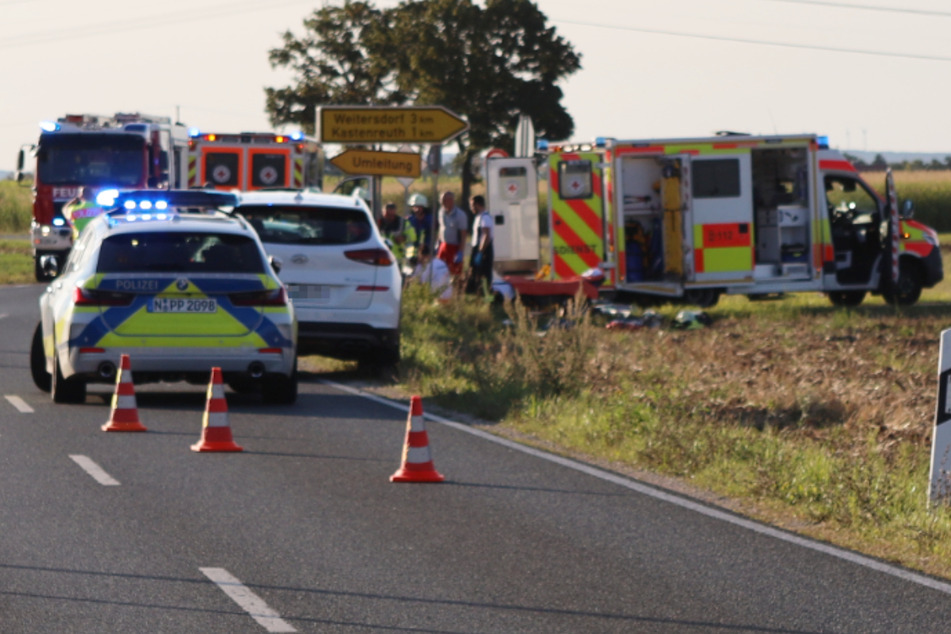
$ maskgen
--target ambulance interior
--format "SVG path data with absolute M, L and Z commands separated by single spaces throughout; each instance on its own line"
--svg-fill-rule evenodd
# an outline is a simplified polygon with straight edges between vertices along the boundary
M 810 278 L 809 257 L 810 247 L 809 220 L 810 216 L 808 155 L 805 147 L 793 148 L 779 148 L 754 149 L 751 153 L 754 211 L 755 264 L 754 277 L 759 278 L 778 277 L 796 279 Z
M 685 227 L 685 208 L 682 182 L 687 158 L 673 156 L 628 157 L 622 161 L 619 179 L 623 216 L 624 282 L 683 280 L 684 253 L 683 245 L 690 241 L 689 227 Z M 758 148 L 751 151 L 753 207 L 749 212 L 754 227 L 754 278 L 808 279 L 810 275 L 809 193 L 807 147 Z

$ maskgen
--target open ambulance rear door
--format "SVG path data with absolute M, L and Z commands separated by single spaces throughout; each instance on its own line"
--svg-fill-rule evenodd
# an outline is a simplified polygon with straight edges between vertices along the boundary
M 596 152 L 576 152 L 556 151 L 549 154 L 549 227 L 552 275 L 554 279 L 563 279 L 578 276 L 592 268 L 603 267 L 608 257 L 606 250 L 608 227 L 605 216 L 602 156 Z

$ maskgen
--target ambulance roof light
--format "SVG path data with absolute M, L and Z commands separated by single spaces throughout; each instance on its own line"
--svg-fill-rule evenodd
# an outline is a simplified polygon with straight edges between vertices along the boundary
M 198 137 L 201 135 L 200 129 L 196 127 L 190 127 L 188 130 L 188 136 L 193 138 Z
M 547 151 L 549 147 L 549 142 L 547 139 L 539 138 L 536 142 L 536 149 L 540 151 Z
M 598 148 L 602 148 L 606 146 L 607 141 L 606 137 L 597 137 L 596 136 L 594 145 Z
M 302 131 L 295 131 L 290 134 L 290 138 L 294 141 L 300 141 L 304 139 L 304 135 Z
M 818 147 L 821 149 L 829 149 L 829 140 L 828 136 L 823 135 L 818 137 L 817 140 Z

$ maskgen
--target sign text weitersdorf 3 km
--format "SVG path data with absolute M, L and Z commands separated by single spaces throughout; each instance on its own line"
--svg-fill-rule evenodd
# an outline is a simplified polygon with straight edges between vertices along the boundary
M 453 138 L 469 128 L 466 121 L 442 106 L 373 107 L 347 106 L 322 106 L 317 108 L 317 136 L 320 142 L 350 144 L 394 143 L 441 143 Z

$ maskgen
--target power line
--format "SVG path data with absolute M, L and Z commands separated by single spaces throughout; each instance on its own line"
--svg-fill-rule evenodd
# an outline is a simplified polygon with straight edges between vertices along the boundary
M 97 24 L 75 25 L 69 28 L 52 31 L 20 35 L 0 40 L 0 49 L 101 36 L 115 33 L 142 30 L 163 26 L 216 19 L 223 20 L 239 14 L 273 9 L 277 7 L 297 5 L 312 5 L 314 0 L 291 0 L 283 2 L 254 0 L 193 9 L 186 13 L 179 12 L 140 17 Z
M 710 35 L 659 29 L 652 29 L 604 24 L 551 18 L 552 22 L 582 26 L 642 33 L 718 41 L 798 49 L 877 56 L 883 57 L 933 61 L 951 61 L 951 57 L 945 56 L 905 53 L 895 53 L 872 50 L 781 42 L 777 42 L 747 38 Z M 795 1 L 793 0 L 779 0 L 783 1 Z
M 870 5 L 861 5 L 821 0 L 771 0 L 775 2 L 782 2 L 798 4 L 807 4 L 812 5 L 873 11 L 897 13 L 904 13 L 917 15 L 934 16 L 951 17 L 951 12 L 898 7 L 889 7 Z

